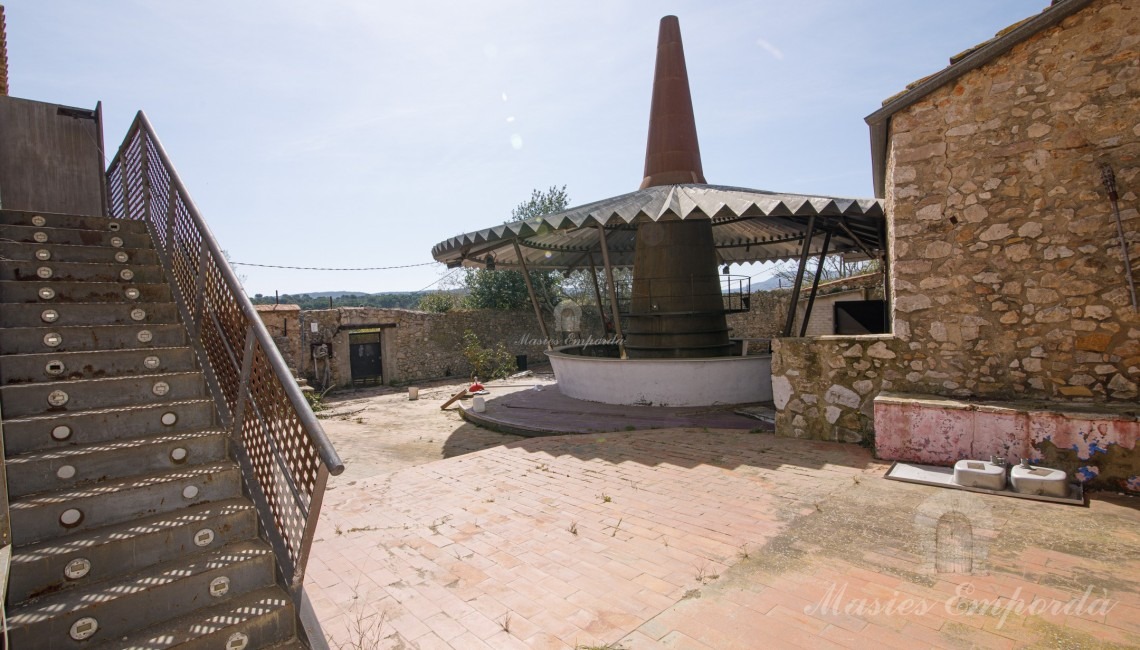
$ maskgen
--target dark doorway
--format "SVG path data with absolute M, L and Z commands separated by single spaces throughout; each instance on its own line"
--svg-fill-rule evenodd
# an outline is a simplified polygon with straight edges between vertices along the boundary
M 861 300 L 859 301 L 841 301 L 834 303 L 834 334 L 843 335 L 878 334 L 887 332 L 887 327 L 885 319 L 884 300 Z
M 350 366 L 353 385 L 379 384 L 383 382 L 382 369 L 381 342 L 381 331 L 376 331 L 351 333 L 349 339 Z

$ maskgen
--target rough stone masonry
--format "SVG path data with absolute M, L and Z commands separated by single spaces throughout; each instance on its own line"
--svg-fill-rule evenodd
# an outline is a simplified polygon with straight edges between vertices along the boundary
M 788 436 L 871 442 L 874 435 L 874 399 L 881 391 L 977 400 L 1042 400 L 1062 406 L 1079 404 L 1127 407 L 1138 402 L 1140 375 L 1140 315 L 1131 308 L 1125 273 L 1140 275 L 1140 216 L 1136 208 L 1140 181 L 1140 9 L 1136 3 L 1095 0 L 1086 7 L 890 116 L 884 186 L 890 250 L 893 336 L 784 339 L 774 343 L 773 392 L 778 407 L 777 432 Z M 1125 236 L 1132 248 L 1132 269 L 1125 269 L 1120 241 L 1099 170 L 1104 162 L 1115 169 Z M 1134 440 L 1121 443 L 1117 466 L 1140 468 Z M 1137 471 L 1127 471 L 1114 479 L 1126 481 Z

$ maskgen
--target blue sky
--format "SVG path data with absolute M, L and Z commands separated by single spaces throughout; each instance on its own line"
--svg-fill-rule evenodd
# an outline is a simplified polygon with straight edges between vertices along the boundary
M 948 57 L 1045 8 L 1048 0 L 880 0 L 560 2 L 433 2 L 200 0 L 193 2 L 146 0 L 7 0 L 10 88 L 14 96 L 86 107 L 103 100 L 108 150 L 115 151 L 137 109 L 146 111 L 205 218 L 234 261 L 303 266 L 386 266 L 431 262 L 430 247 L 451 235 L 501 223 L 533 189 L 565 184 L 574 205 L 636 190 L 641 178 L 658 20 L 667 13 L 680 17 L 705 172 L 708 182 L 788 192 L 862 197 L 872 195 L 868 131 L 862 119 L 909 83 L 945 67 Z M 421 289 L 443 275 L 437 265 L 395 271 L 307 272 L 240 267 L 249 293 L 349 290 L 371 292 Z M 764 275 L 759 265 L 738 272 Z

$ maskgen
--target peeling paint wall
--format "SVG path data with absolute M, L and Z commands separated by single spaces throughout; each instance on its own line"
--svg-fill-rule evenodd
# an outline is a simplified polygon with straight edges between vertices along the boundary
M 1060 469 L 1091 487 L 1134 492 L 1140 492 L 1140 451 L 1135 447 L 1140 434 L 1140 413 L 1126 408 L 1105 408 L 1077 411 L 1042 402 L 995 402 L 975 403 L 937 398 L 917 398 L 912 395 L 881 394 L 874 402 L 877 453 L 881 458 L 947 466 L 961 459 L 988 459 L 992 456 L 1001 456 L 1011 463 L 1027 457 L 1033 462 Z

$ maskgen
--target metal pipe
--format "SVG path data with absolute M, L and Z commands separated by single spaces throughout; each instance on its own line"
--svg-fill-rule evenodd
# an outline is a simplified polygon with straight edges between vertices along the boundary
M 600 247 L 602 252 L 604 265 L 607 278 L 607 285 L 611 306 L 611 310 L 614 323 L 615 332 L 618 338 L 619 355 L 621 359 L 626 359 L 627 356 L 624 344 L 624 337 L 621 326 L 616 295 L 616 289 L 606 239 L 605 228 L 603 224 L 599 223 L 597 225 L 599 233 Z
M 1118 194 L 1114 172 L 1108 163 L 1103 163 L 1101 167 L 1103 183 L 1110 199 L 1120 241 L 1124 268 L 1131 298 L 1131 305 L 1134 311 L 1138 311 L 1137 296 L 1128 248 L 1128 244 L 1123 227 L 1118 204 Z
M 546 346 L 549 351 L 553 348 L 551 340 L 545 324 L 539 304 L 536 297 L 533 285 L 517 240 L 517 237 L 513 242 L 515 252 L 521 266 L 524 280 L 541 332 L 546 342 Z
M 590 275 L 595 294 L 597 307 L 601 321 L 603 325 L 603 332 L 608 335 L 608 328 L 605 327 L 605 313 L 600 289 L 597 277 L 596 267 L 591 254 L 587 254 L 590 271 Z
M 810 249 L 810 245 L 814 235 L 815 215 L 810 215 L 806 233 L 803 239 L 797 273 L 792 292 L 783 333 L 783 337 L 790 337 L 795 323 L 795 311 L 797 306 L 807 259 Z
M 822 249 L 814 276 L 812 287 L 809 296 L 800 332 L 800 338 L 805 337 L 816 297 L 819 283 L 822 275 L 825 259 L 828 251 L 831 238 L 831 230 L 826 230 Z

